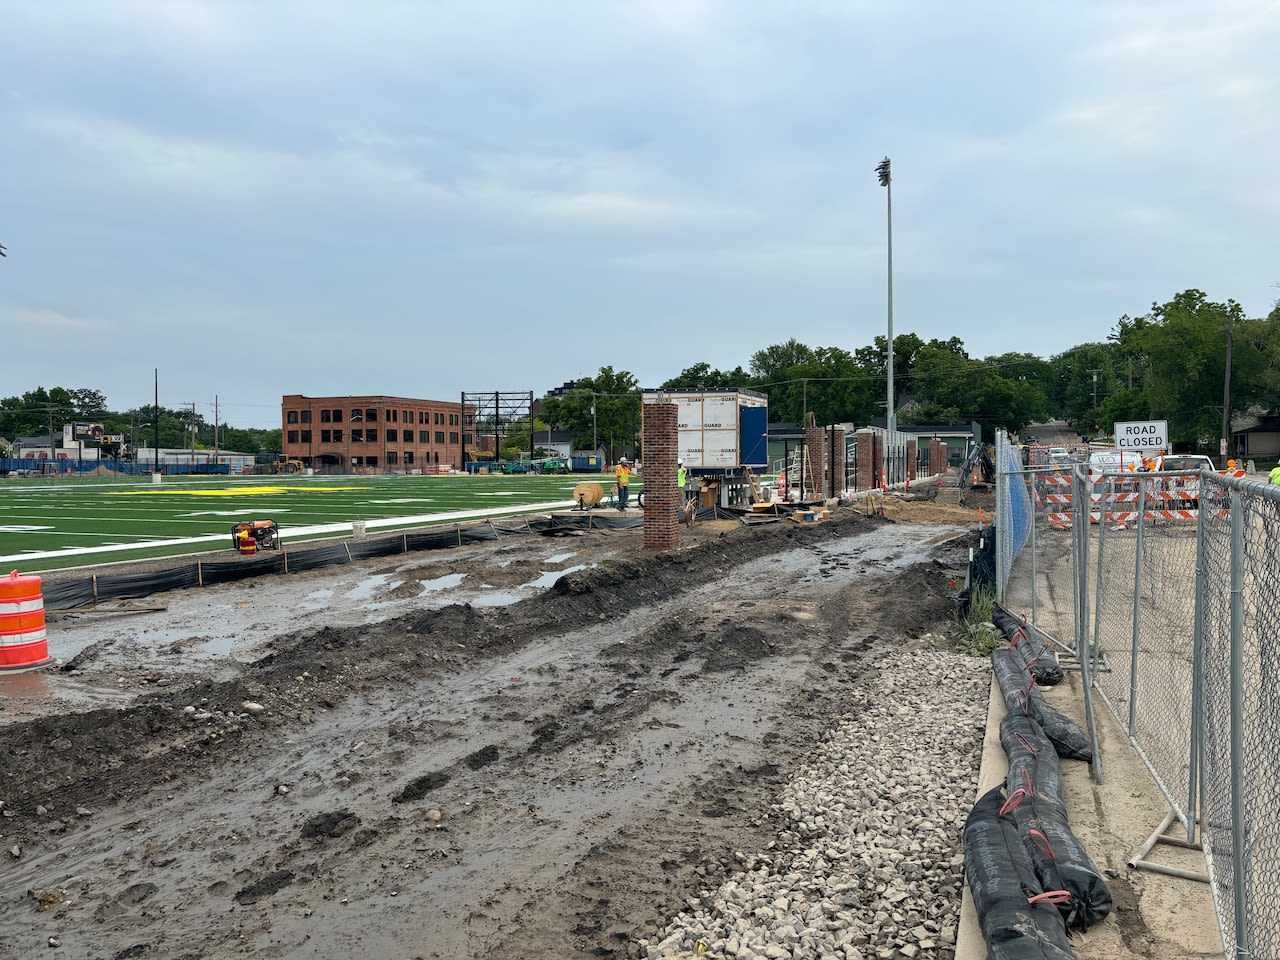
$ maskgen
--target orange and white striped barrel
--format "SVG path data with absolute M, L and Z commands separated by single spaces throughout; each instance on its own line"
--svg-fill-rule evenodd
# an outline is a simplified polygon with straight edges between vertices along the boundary
M 44 666 L 51 662 L 48 652 L 45 616 L 40 576 L 22 576 L 15 570 L 8 577 L 0 578 L 0 671 L 32 669 Z

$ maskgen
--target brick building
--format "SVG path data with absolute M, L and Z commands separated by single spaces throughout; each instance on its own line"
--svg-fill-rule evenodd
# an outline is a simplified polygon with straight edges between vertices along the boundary
M 462 468 L 462 448 L 474 445 L 471 437 L 462 436 L 462 409 L 460 403 L 385 396 L 308 397 L 300 395 L 282 396 L 282 454 L 287 458 L 300 460 L 306 467 L 344 472 L 432 472 L 446 467 Z

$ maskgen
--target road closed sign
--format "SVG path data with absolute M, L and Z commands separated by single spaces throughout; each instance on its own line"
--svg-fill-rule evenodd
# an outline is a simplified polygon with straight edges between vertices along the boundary
M 1140 422 L 1116 422 L 1114 426 L 1116 449 L 1146 452 L 1168 449 L 1168 439 L 1167 420 Z

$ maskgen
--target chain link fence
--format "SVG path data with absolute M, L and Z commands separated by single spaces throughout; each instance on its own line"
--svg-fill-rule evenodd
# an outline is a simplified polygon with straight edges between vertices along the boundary
M 1071 638 L 1084 678 L 1086 713 L 1097 758 L 1091 694 L 1096 691 L 1121 724 L 1190 839 L 1200 834 L 1227 958 L 1280 958 L 1280 623 L 1280 487 L 1212 472 L 1123 474 L 1092 482 L 1082 464 L 1071 467 L 1069 487 L 1050 470 L 1020 464 L 998 451 L 997 552 L 1001 591 L 1007 583 L 1016 603 L 1031 602 L 1031 615 L 1063 606 L 1048 595 L 1069 574 L 1073 585 L 1072 632 L 1058 629 L 1056 636 Z M 1029 531 L 1020 534 L 1017 502 L 1024 490 L 1031 505 Z M 1069 554 L 1062 558 L 1064 536 L 1070 536 Z
M 1280 957 L 1280 713 L 1280 487 L 1210 473 L 1201 480 L 1200 520 L 1203 532 L 1202 579 L 1203 606 L 1197 699 L 1196 748 L 1200 761 L 1202 834 L 1227 957 Z

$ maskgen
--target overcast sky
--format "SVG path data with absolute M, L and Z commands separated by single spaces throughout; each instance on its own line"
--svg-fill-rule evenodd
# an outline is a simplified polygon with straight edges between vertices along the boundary
M 893 159 L 894 332 L 963 340 L 974 357 L 1019 350 L 1045 356 L 1106 337 L 1120 314 L 1137 314 L 1191 286 L 1261 317 L 1280 293 L 1280 3 L 1225 0 L 1041 3 L 719 0 L 412 0 L 263 0 L 0 0 L 0 280 L 1 397 L 52 385 L 101 388 L 114 410 L 149 403 L 158 366 L 162 405 L 197 402 L 209 419 L 215 394 L 232 426 L 278 426 L 281 394 L 377 393 L 455 400 L 461 390 L 544 390 L 610 363 L 652 386 L 697 362 L 746 367 L 754 350 L 788 339 L 855 350 L 886 331 L 886 198 L 873 169 L 886 153 Z

